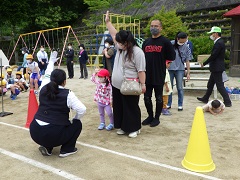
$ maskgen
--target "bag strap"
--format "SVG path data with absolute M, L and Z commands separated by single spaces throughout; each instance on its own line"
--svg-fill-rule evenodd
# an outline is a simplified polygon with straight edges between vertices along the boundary
M 181 61 L 183 64 L 184 66 L 184 63 L 182 59 L 182 57 L 178 46 L 177 48 Z
M 123 75 L 126 80 L 125 71 L 125 62 L 126 62 L 123 58 L 122 68 L 123 66 Z M 136 62 L 132 61 L 136 70 L 137 70 L 136 65 L 135 67 L 135 63 Z

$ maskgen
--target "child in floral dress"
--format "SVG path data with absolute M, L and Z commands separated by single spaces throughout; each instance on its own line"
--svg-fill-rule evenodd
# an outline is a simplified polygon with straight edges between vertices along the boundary
M 96 101 L 98 105 L 98 108 L 100 116 L 100 124 L 98 128 L 98 130 L 103 130 L 105 127 L 106 129 L 107 130 L 111 130 L 114 128 L 114 124 L 112 108 L 111 109 L 112 97 L 112 87 L 110 83 L 108 70 L 104 69 L 98 70 L 97 68 L 91 78 L 91 79 L 96 85 L 96 89 L 94 97 L 94 101 Z M 110 120 L 110 124 L 107 126 L 105 126 L 105 110 Z

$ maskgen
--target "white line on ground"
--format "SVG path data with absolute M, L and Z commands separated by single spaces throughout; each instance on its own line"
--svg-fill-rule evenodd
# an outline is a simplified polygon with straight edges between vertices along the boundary
M 65 178 L 67 179 L 74 180 L 83 180 L 83 179 L 76 176 L 60 169 L 55 168 L 50 166 L 34 160 L 17 154 L 7 151 L 1 148 L 0 149 L 0 153 L 1 153 L 16 159 L 29 164 L 34 166 L 38 168 L 45 169 L 43 170 L 49 171 L 55 174 Z
M 88 144 L 79 142 L 77 140 L 77 144 L 79 144 L 83 146 L 91 148 L 100 150 L 106 152 L 118 155 L 124 157 L 136 160 L 150 164 L 166 168 L 172 170 L 188 174 L 195 176 L 196 176 L 211 180 L 221 180 L 221 179 L 211 176 L 210 176 L 203 174 L 190 171 L 176 167 L 161 163 L 145 159 L 139 157 L 126 154 L 118 152 L 104 148 L 93 145 Z M 14 125 L 5 123 L 4 122 L 0 122 L 0 124 L 1 124 L 17 128 L 26 130 L 30 130 L 28 128 L 24 128 L 19 126 Z
M 201 177 L 212 180 L 221 180 L 218 178 L 214 177 L 198 173 L 190 171 L 176 167 L 165 164 L 164 164 L 157 162 L 145 159 L 139 157 L 126 154 L 114 151 L 100 147 L 83 143 L 79 142 L 76 143 L 80 145 L 96 149 L 107 152 L 121 156 L 129 158 L 140 161 L 150 164 L 166 168 L 172 170 L 184 173 L 189 174 L 196 176 Z

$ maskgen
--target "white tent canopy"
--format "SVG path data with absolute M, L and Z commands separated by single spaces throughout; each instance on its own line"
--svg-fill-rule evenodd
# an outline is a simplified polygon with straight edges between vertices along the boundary
M 0 50 L 0 66 L 9 66 L 9 62 L 7 58 L 1 49 Z

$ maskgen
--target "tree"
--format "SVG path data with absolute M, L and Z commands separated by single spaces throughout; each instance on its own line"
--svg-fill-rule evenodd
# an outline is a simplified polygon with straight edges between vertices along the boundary
M 150 31 L 150 25 L 152 20 L 160 20 L 162 23 L 163 30 L 162 31 L 162 35 L 163 35 L 169 39 L 174 39 L 177 32 L 180 31 L 188 33 L 188 27 L 182 23 L 181 18 L 176 15 L 176 10 L 174 10 L 166 11 L 164 7 L 162 7 L 160 11 L 158 13 L 151 17 L 147 26 L 144 30 L 144 31 L 148 37 L 151 36 Z
M 81 15 L 83 11 L 87 10 L 88 6 L 82 2 L 84 0 L 70 0 L 66 1 L 58 0 L 34 0 L 36 1 L 24 0 L 13 1 L 5 0 L 1 0 L 0 5 L 1 12 L 0 10 L 1 23 L 0 28 L 3 28 L 3 24 L 6 24 L 10 27 L 8 31 L 9 36 L 11 32 L 18 33 L 22 33 L 34 31 L 56 27 L 70 25 L 74 23 Z
M 10 39 L 9 36 L 12 36 L 10 45 L 15 44 L 18 36 L 20 34 L 52 28 L 70 25 L 74 23 L 85 10 L 87 10 L 87 5 L 83 3 L 83 0 L 70 0 L 66 1 L 58 0 L 37 0 L 33 1 L 27 0 L 16 0 L 18 1 L 0 0 L 0 10 L 1 8 L 0 15 L 1 19 L 0 30 L 0 36 L 8 36 L 8 39 Z M 10 46 L 7 47 L 1 43 L 1 47 L 0 48 L 4 49 L 4 48 L 9 50 Z M 15 59 L 17 62 L 17 56 L 19 51 L 17 50 L 15 53 Z
M 2 25 L 7 25 L 7 27 L 5 26 L 4 27 L 7 33 L 7 35 L 11 35 L 12 33 L 16 32 L 17 27 L 19 27 L 18 29 L 27 25 L 26 19 L 27 21 L 28 17 L 28 14 L 27 16 L 26 10 L 29 10 L 30 7 L 28 3 L 28 0 L 8 1 L 10 0 L 1 0 L 0 6 L 1 12 L 0 10 L 1 23 L 0 28 Z
M 88 9 L 91 11 L 95 11 L 101 9 L 107 8 L 111 6 L 110 5 L 112 2 L 112 0 L 84 0 L 84 3 L 88 5 L 89 7 Z
M 45 29 L 63 26 L 70 25 L 74 23 L 81 15 L 83 11 L 84 11 L 89 7 L 83 3 L 83 0 L 70 0 L 66 1 L 58 0 L 37 0 L 32 3 L 31 9 L 31 14 L 29 14 L 30 22 L 30 29 L 36 30 Z

